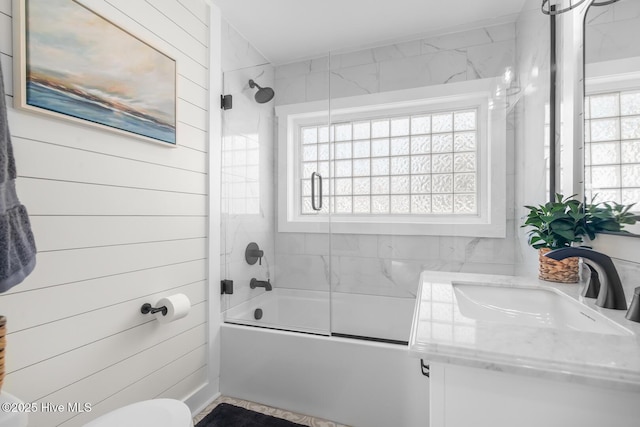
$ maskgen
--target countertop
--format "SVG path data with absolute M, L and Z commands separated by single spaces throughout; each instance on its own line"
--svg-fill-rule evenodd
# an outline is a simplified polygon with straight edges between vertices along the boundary
M 421 275 L 408 350 L 412 356 L 422 358 L 427 361 L 454 364 L 584 384 L 640 392 L 640 323 L 625 320 L 626 311 L 605 309 L 595 306 L 595 300 L 581 297 L 579 292 L 584 284 L 560 284 L 527 277 L 424 271 Z M 612 335 L 475 320 L 462 316 L 451 284 L 455 282 L 482 284 L 498 284 L 502 286 L 531 286 L 557 290 L 598 312 L 630 331 L 629 335 Z

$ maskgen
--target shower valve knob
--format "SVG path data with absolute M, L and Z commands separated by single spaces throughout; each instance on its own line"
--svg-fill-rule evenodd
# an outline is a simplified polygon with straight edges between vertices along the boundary
M 264 253 L 255 242 L 251 242 L 247 247 L 245 251 L 245 259 L 249 265 L 254 265 L 258 261 L 261 266 L 261 260 L 264 255 Z

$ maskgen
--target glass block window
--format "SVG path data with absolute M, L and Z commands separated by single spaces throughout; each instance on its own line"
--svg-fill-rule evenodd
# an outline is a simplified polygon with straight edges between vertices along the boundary
M 585 98 L 585 194 L 587 201 L 613 201 L 624 204 L 636 203 L 640 198 L 640 90 L 618 91 L 591 95 Z
M 460 110 L 366 119 L 336 123 L 330 126 L 305 125 L 299 128 L 299 166 L 301 209 L 303 215 L 318 214 L 312 209 L 311 190 L 311 176 L 314 171 L 323 177 L 324 197 L 321 212 L 342 215 L 474 215 L 478 212 L 478 109 Z

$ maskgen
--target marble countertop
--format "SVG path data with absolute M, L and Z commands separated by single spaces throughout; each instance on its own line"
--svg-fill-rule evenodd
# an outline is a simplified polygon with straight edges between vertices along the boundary
M 580 297 L 581 284 L 559 284 L 526 277 L 425 271 L 421 274 L 409 345 L 410 354 L 428 361 L 455 364 L 552 379 L 640 392 L 640 323 L 625 320 L 626 311 L 605 309 L 595 306 L 595 300 Z M 557 290 L 617 323 L 628 330 L 628 335 L 613 335 L 543 327 L 526 326 L 507 323 L 475 320 L 461 314 L 452 284 L 456 282 L 521 287 L 540 287 Z

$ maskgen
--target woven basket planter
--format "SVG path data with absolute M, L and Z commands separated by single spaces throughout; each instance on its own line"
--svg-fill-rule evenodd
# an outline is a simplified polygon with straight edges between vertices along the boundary
M 5 369 L 4 369 L 6 338 L 6 319 L 4 316 L 0 316 L 0 389 L 1 391 L 5 373 Z
M 546 281 L 565 283 L 577 283 L 579 280 L 579 257 L 574 257 L 568 258 L 558 261 L 552 259 L 543 255 L 551 250 L 548 248 L 541 248 L 539 251 L 539 278 Z

